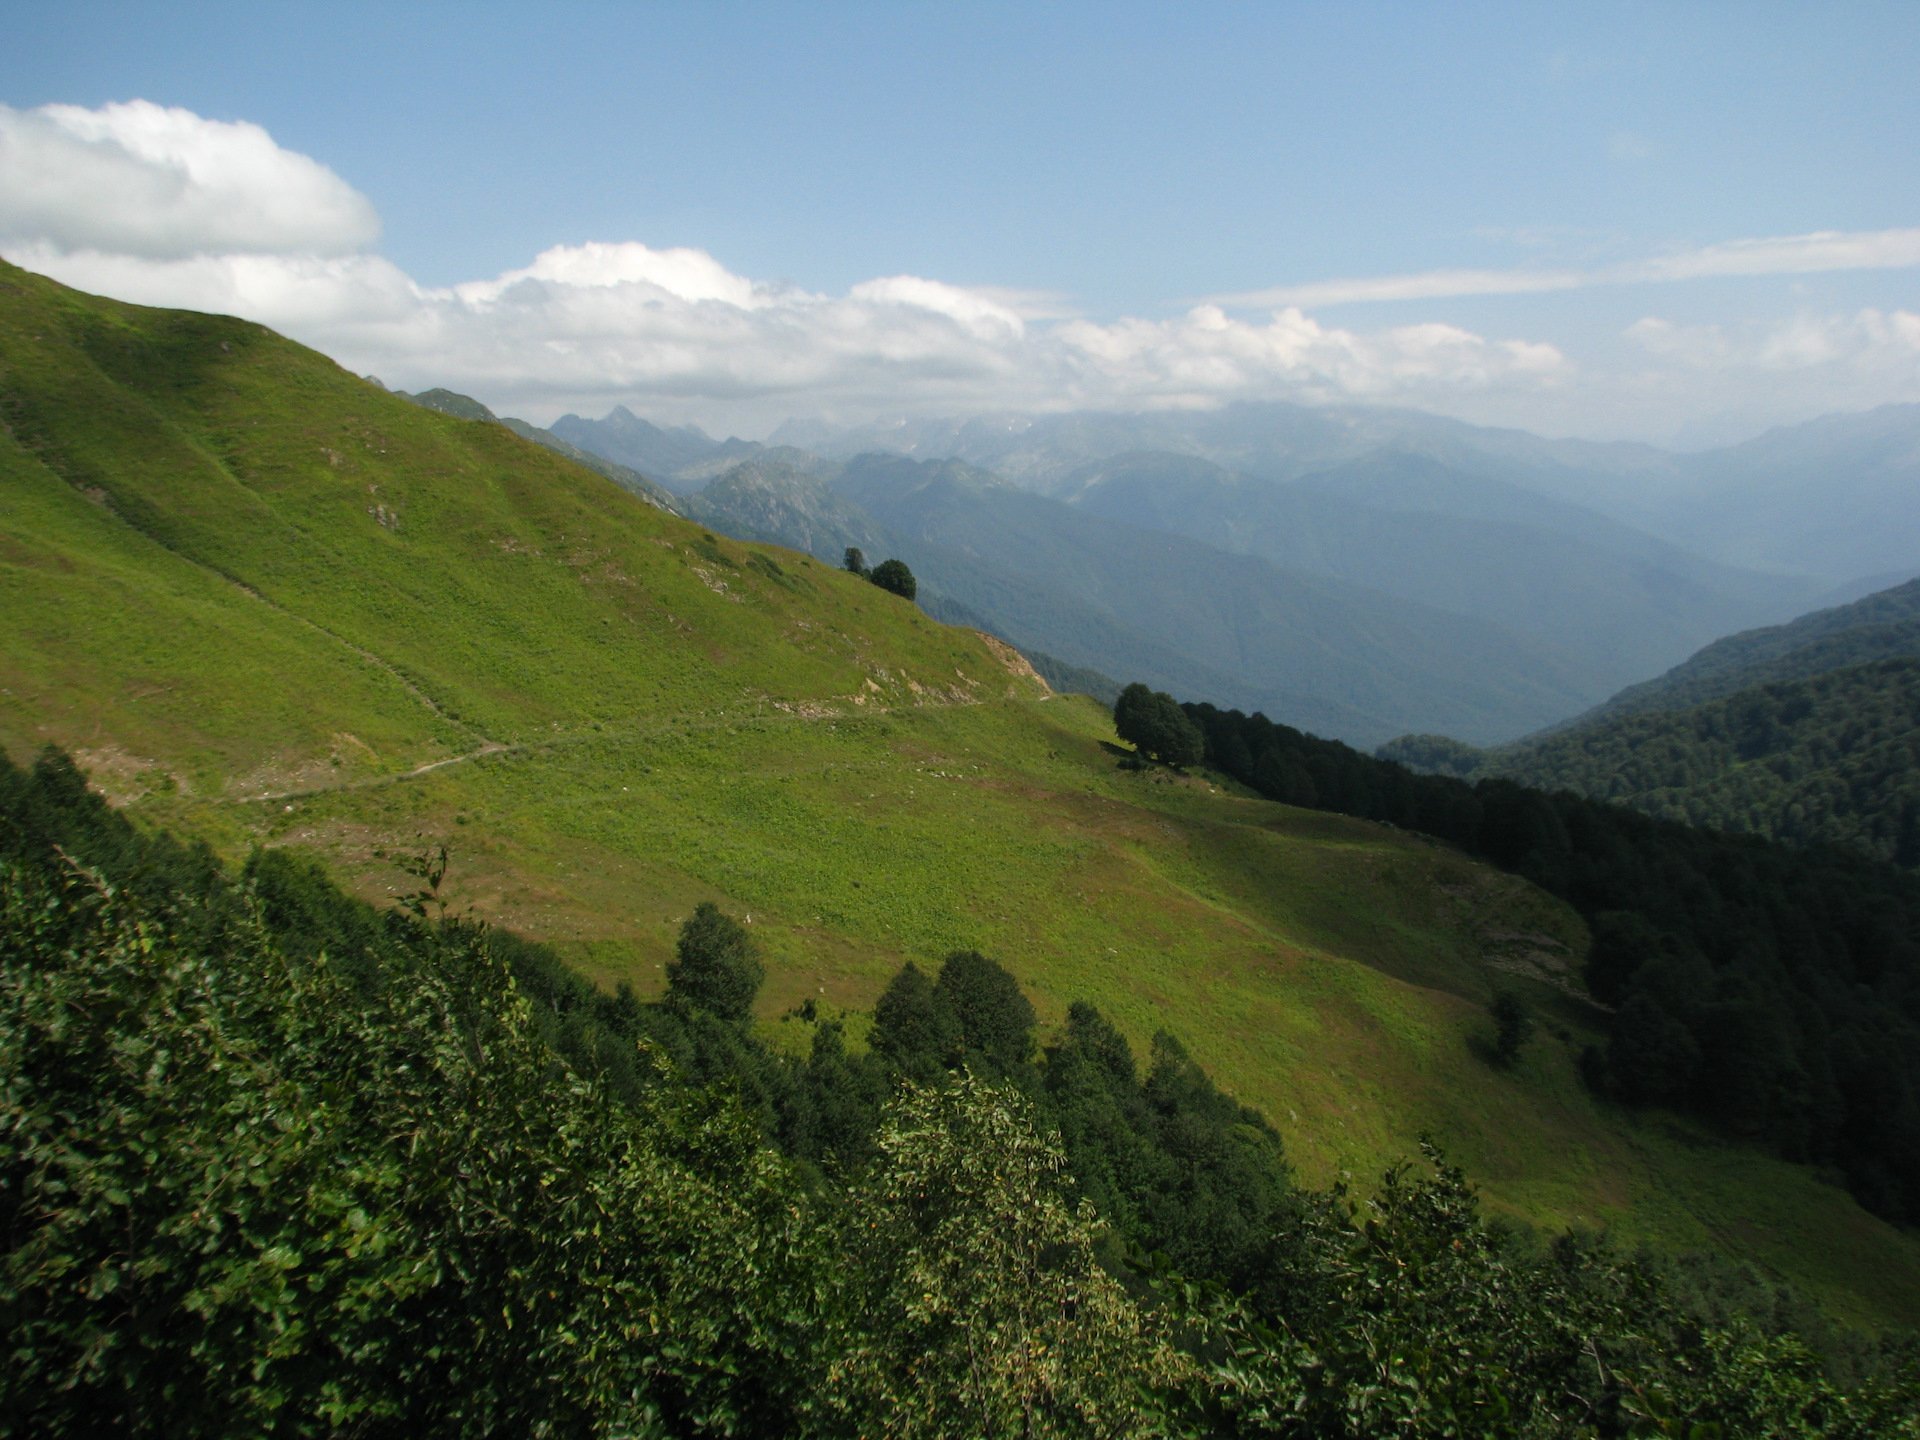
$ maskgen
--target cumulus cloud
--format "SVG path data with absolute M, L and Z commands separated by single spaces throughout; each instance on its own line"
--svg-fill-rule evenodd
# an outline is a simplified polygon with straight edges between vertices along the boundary
M 1796 236 L 1738 239 L 1688 251 L 1589 269 L 1452 269 L 1383 276 L 1327 280 L 1218 297 L 1217 303 L 1240 307 L 1311 306 L 1554 292 L 1608 285 L 1656 283 L 1718 277 L 1791 275 L 1853 270 L 1909 268 L 1920 264 L 1920 227 L 1869 232 L 1817 232 Z
M 1745 438 L 1774 426 L 1837 411 L 1855 411 L 1884 404 L 1920 402 L 1920 313 L 1871 307 L 1840 313 L 1805 312 L 1765 321 L 1681 324 L 1657 315 L 1640 318 L 1622 332 L 1626 345 L 1617 365 L 1586 374 L 1592 404 L 1584 421 L 1589 428 L 1612 420 L 1624 433 L 1660 434 L 1703 445 Z
M 377 238 L 380 224 L 371 202 L 315 160 L 280 148 L 258 125 L 207 120 L 191 112 L 138 100 L 92 110 L 61 104 L 24 112 L 0 105 L 0 239 L 34 243 L 61 252 L 96 251 L 158 260 L 227 253 L 337 256 L 362 250 Z
M 687 248 L 656 250 L 637 242 L 595 243 L 576 246 L 555 246 L 539 254 L 531 265 L 490 280 L 472 282 L 455 287 L 453 293 L 468 303 L 480 305 L 496 301 L 511 288 L 533 282 L 591 290 L 633 286 L 657 290 L 662 298 L 692 302 L 714 300 L 745 309 L 757 308 L 764 298 L 751 281 L 733 274 L 706 252 Z
M 1124 320 L 1111 324 L 1069 323 L 1056 334 L 1082 403 L 1108 404 L 1123 399 L 1173 405 L 1198 405 L 1282 395 L 1298 399 L 1367 399 L 1415 402 L 1450 391 L 1557 383 L 1570 371 L 1565 357 L 1551 345 L 1490 340 L 1451 326 L 1417 324 L 1368 335 L 1325 326 L 1294 307 L 1257 322 L 1237 320 L 1215 305 L 1201 305 L 1173 321 Z
M 1575 360 L 1543 339 L 1492 337 L 1432 322 L 1377 329 L 1333 326 L 1309 313 L 1310 303 L 1566 289 L 1628 274 L 1650 280 L 1920 264 L 1920 230 L 1748 239 L 1604 271 L 1454 271 L 1297 287 L 1257 314 L 1207 302 L 1167 317 L 1084 318 L 1056 297 L 889 274 L 831 294 L 741 275 L 704 250 L 627 242 L 555 245 L 505 273 L 443 288 L 424 287 L 373 250 L 379 222 L 367 200 L 314 160 L 280 148 L 265 131 L 138 102 L 87 109 L 0 110 L 0 254 L 80 288 L 141 302 L 247 315 L 404 389 L 446 385 L 538 422 L 624 403 L 658 418 L 755 433 L 794 413 L 863 421 L 877 413 L 1213 406 L 1242 399 L 1357 400 L 1421 406 L 1474 419 L 1580 433 L 1650 434 L 1691 406 L 1729 410 L 1767 402 L 1787 415 L 1920 396 L 1920 318 L 1903 311 L 1801 317 L 1762 333 L 1642 319 L 1627 332 L 1619 356 Z
M 69 106 L 0 111 L 0 254 L 73 285 L 135 301 L 247 315 L 405 388 L 447 384 L 541 420 L 567 409 L 634 403 L 672 418 L 768 425 L 796 410 L 846 414 L 967 407 L 1189 406 L 1277 396 L 1406 400 L 1478 388 L 1553 385 L 1566 373 L 1566 360 L 1548 344 L 1486 339 L 1452 327 L 1414 326 L 1368 335 L 1324 327 L 1295 307 L 1249 321 L 1207 304 L 1168 320 L 1078 318 L 1055 296 L 959 285 L 914 275 L 878 276 L 835 296 L 739 275 L 704 250 L 626 242 L 553 246 L 522 267 L 446 288 L 425 288 L 370 250 L 380 227 L 370 202 L 316 161 L 278 146 L 265 130 L 136 101 L 90 110 Z

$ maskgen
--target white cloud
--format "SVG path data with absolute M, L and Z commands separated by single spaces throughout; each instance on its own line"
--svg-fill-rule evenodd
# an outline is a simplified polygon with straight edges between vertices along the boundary
M 1851 270 L 1906 268 L 1920 265 L 1920 227 L 1869 232 L 1819 232 L 1798 236 L 1736 240 L 1623 268 L 1624 277 L 1653 280 L 1680 280 L 1706 277 L 1802 274 Z
M 1708 324 L 1682 326 L 1660 317 L 1649 316 L 1639 320 L 1625 330 L 1625 336 L 1649 355 L 1699 368 L 1708 368 L 1723 364 L 1732 355 L 1732 348 L 1721 326 Z
M 548 251 L 525 269 L 447 289 L 426 289 L 379 257 L 228 255 L 162 260 L 93 251 L 68 252 L 44 245 L 10 248 L 9 258 L 82 288 L 137 301 L 248 315 L 404 389 L 445 384 L 536 420 L 626 402 L 669 418 L 751 428 L 813 410 L 862 419 L 878 411 L 1093 406 L 1195 406 L 1258 398 L 1368 398 L 1409 404 L 1488 387 L 1530 388 L 1557 383 L 1570 367 L 1553 346 L 1487 339 L 1450 326 L 1409 326 L 1369 335 L 1324 326 L 1295 308 L 1251 322 L 1206 305 L 1169 320 L 1028 320 L 1004 296 L 907 275 L 872 279 L 836 296 L 752 282 L 701 252 L 610 245 Z
M 139 100 L 92 110 L 61 104 L 24 112 L 0 105 L 0 238 L 70 252 L 88 250 L 157 259 L 228 253 L 338 256 L 362 250 L 379 236 L 379 221 L 371 203 L 319 163 L 278 146 L 256 125 L 207 120 L 188 111 Z
M 1369 335 L 1324 326 L 1295 307 L 1278 312 L 1263 322 L 1238 321 L 1216 306 L 1203 305 L 1172 321 L 1123 320 L 1110 325 L 1072 322 L 1058 331 L 1081 404 L 1146 403 L 1199 405 L 1283 395 L 1298 399 L 1372 399 L 1412 404 L 1445 393 L 1489 387 L 1532 387 L 1557 383 L 1571 367 L 1553 346 L 1490 340 L 1453 327 L 1433 325 L 1403 327 Z
M 854 286 L 849 296 L 852 301 L 880 306 L 912 307 L 953 320 L 978 339 L 989 340 L 999 338 L 1017 340 L 1025 334 L 1025 325 L 1019 313 L 989 295 L 918 277 L 903 275 L 868 281 Z
M 529 267 L 508 272 L 493 280 L 473 282 L 455 287 L 454 293 L 469 303 L 482 304 L 499 299 L 509 288 L 531 281 L 587 289 L 609 289 L 621 286 L 641 286 L 658 290 L 664 298 L 693 302 L 713 299 L 744 309 L 756 308 L 764 300 L 752 282 L 732 273 L 707 253 L 687 248 L 656 250 L 637 242 L 611 243 L 592 242 L 577 246 L 555 246 L 541 253 Z
M 1866 308 L 1850 314 L 1801 314 L 1777 323 L 1732 332 L 1720 325 L 1679 326 L 1658 317 L 1645 317 L 1626 330 L 1627 337 L 1649 353 L 1702 370 L 1790 373 L 1803 382 L 1815 382 L 1816 372 L 1843 372 L 1851 380 L 1879 375 L 1897 386 L 1904 380 L 1908 398 L 1920 398 L 1920 313 Z
M 1581 409 L 1562 428 L 1709 444 L 1746 438 L 1770 428 L 1832 412 L 1862 410 L 1885 404 L 1920 402 L 1920 313 L 1867 308 L 1845 313 L 1803 313 L 1761 322 L 1680 324 L 1659 316 L 1642 317 L 1624 330 L 1624 350 L 1604 364 L 1590 364 L 1582 374 Z M 1520 423 L 1540 424 L 1539 420 L 1516 416 Z
M 264 131 L 137 102 L 94 110 L 0 111 L 0 254 L 72 285 L 134 301 L 246 315 L 407 390 L 445 384 L 536 422 L 625 403 L 657 418 L 756 433 L 797 412 L 864 421 L 877 413 L 1211 406 L 1242 399 L 1361 400 L 1426 407 L 1477 420 L 1573 433 L 1669 434 L 1693 414 L 1750 415 L 1765 422 L 1920 396 L 1920 317 L 1900 311 L 1797 317 L 1768 331 L 1679 324 L 1651 315 L 1628 329 L 1618 353 L 1574 359 L 1540 338 L 1498 338 L 1432 322 L 1371 330 L 1333 326 L 1307 312 L 1307 303 L 1567 289 L 1627 275 L 1658 279 L 1920 264 L 1920 230 L 1749 239 L 1607 270 L 1453 271 L 1306 286 L 1258 316 L 1207 303 L 1165 318 L 1086 319 L 1056 297 L 892 274 L 829 295 L 738 274 L 703 250 L 624 242 L 553 246 L 522 267 L 446 288 L 426 288 L 370 249 L 379 225 L 367 201 L 314 161 L 279 148 Z
M 1554 292 L 1610 285 L 1657 283 L 1717 277 L 1786 275 L 1920 266 L 1920 227 L 1869 232 L 1816 232 L 1805 235 L 1734 240 L 1694 250 L 1596 268 L 1541 270 L 1456 269 L 1321 281 L 1217 297 L 1217 304 L 1246 308 L 1326 305 Z
M 379 229 L 370 204 L 319 164 L 277 146 L 267 133 L 137 101 L 92 112 L 67 106 L 0 113 L 0 253 L 78 287 L 140 302 L 244 314 L 406 389 L 446 384 L 533 419 L 625 402 L 667 417 L 752 428 L 807 410 L 864 418 L 875 411 L 1099 406 L 1196 406 L 1276 396 L 1400 400 L 1556 383 L 1568 367 L 1551 345 L 1487 340 L 1452 327 L 1412 326 L 1369 335 L 1324 327 L 1294 307 L 1252 322 L 1206 305 L 1169 320 L 1086 321 L 1050 295 L 958 285 L 912 274 L 876 277 L 833 296 L 740 276 L 705 251 L 625 242 L 553 246 L 519 269 L 445 288 L 425 288 L 367 248 Z

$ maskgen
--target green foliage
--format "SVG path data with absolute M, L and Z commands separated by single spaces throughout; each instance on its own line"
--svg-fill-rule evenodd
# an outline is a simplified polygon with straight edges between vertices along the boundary
M 1134 745 L 1142 755 L 1177 767 L 1198 764 L 1203 757 L 1204 737 L 1171 696 L 1136 682 L 1124 687 L 1114 704 L 1115 730 L 1121 739 Z
M 913 600 L 917 592 L 917 582 L 912 572 L 905 563 L 897 559 L 887 559 L 874 568 L 868 576 L 871 582 L 883 590 L 908 600 Z
M 1416 771 L 1470 778 L 1481 770 L 1486 761 L 1487 752 L 1446 736 L 1430 734 L 1416 734 L 1399 737 L 1375 749 L 1375 758 L 1399 764 Z
M 1540 789 L 1565 789 L 1687 824 L 1765 836 L 1801 846 L 1840 845 L 1907 868 L 1920 867 L 1920 772 L 1911 743 L 1915 706 L 1920 703 L 1920 582 L 1910 582 L 1853 603 L 1715 642 L 1654 681 L 1631 687 L 1576 721 L 1530 739 L 1482 752 L 1437 735 L 1406 736 L 1380 748 L 1378 756 L 1420 770 L 1463 777 L 1500 775 Z
M 863 552 L 859 547 L 850 546 L 845 549 L 843 560 L 843 568 L 850 573 L 866 578 L 871 575 Z
M 7 1059 L 3 1169 L 8 1252 L 0 1288 L 11 1352 L 0 1409 L 35 1433 L 337 1433 L 344 1429 L 449 1433 L 765 1428 L 807 1408 L 814 1342 L 804 1311 L 823 1282 L 824 1255 L 809 1247 L 789 1184 L 740 1115 L 673 1093 L 630 1115 L 556 1065 L 483 931 L 410 923 L 372 1006 L 343 985 L 325 962 L 289 962 L 243 912 L 208 952 L 185 946 L 166 920 L 86 871 L 37 873 L 9 865 L 0 888 L 0 1023 Z
M 1703 1319 L 1647 1258 L 1622 1255 L 1600 1237 L 1569 1232 L 1538 1248 L 1486 1222 L 1461 1172 L 1428 1146 L 1426 1167 L 1394 1167 L 1373 1196 L 1358 1204 L 1337 1189 L 1305 1211 L 1300 1227 L 1312 1279 L 1268 1315 L 1216 1289 L 1163 1286 L 1201 1340 L 1202 1376 L 1185 1394 L 1185 1434 L 1295 1437 L 1474 1436 L 1496 1437 L 1674 1435 L 1874 1436 L 1920 1434 L 1920 1384 L 1893 1350 L 1880 1355 L 1859 1382 L 1843 1387 L 1799 1337 L 1740 1313 Z
M 971 950 L 952 954 L 943 964 L 933 990 L 934 1003 L 951 1019 L 952 1030 L 960 1049 L 954 1059 L 993 1076 L 1014 1073 L 1028 1062 L 1033 1046 L 1034 1011 L 1013 976 L 995 962 Z
M 1835 852 L 1796 850 L 1657 821 L 1565 792 L 1546 793 L 1497 777 L 1476 784 L 1422 775 L 1267 721 L 1202 705 L 1190 708 L 1217 764 L 1235 752 L 1256 757 L 1253 773 L 1236 776 L 1256 787 L 1297 767 L 1309 774 L 1318 805 L 1423 831 L 1455 843 L 1563 897 L 1593 921 L 1596 939 L 1589 971 L 1598 997 L 1613 1003 L 1606 1045 L 1583 1066 L 1590 1084 L 1619 1099 L 1685 1109 L 1740 1137 L 1760 1140 L 1788 1159 L 1834 1164 L 1861 1203 L 1897 1221 L 1920 1215 L 1920 904 L 1920 887 L 1907 875 Z
M 753 1003 L 765 974 L 755 944 L 745 927 L 710 902 L 702 902 L 681 928 L 674 959 L 667 969 L 667 1000 L 670 1006 L 705 1013 L 737 1026 L 751 1019 Z
M 1072 1203 L 1065 1158 L 1057 1144 L 1039 1135 L 1031 1106 L 1015 1088 L 964 1074 L 949 1087 L 907 1089 L 888 1109 L 879 1138 L 880 1161 L 851 1197 L 846 1248 L 863 1280 L 857 1298 L 869 1328 L 833 1366 L 830 1382 L 856 1433 L 916 1437 L 1144 1435 L 1158 1430 L 1146 1394 L 1178 1382 L 1187 1368 L 1152 1315 L 1142 1309 L 1097 1261 L 1099 1222 L 1090 1206 Z
M 1514 990 L 1503 988 L 1496 992 L 1490 1012 L 1495 1024 L 1495 1036 L 1492 1053 L 1496 1063 L 1506 1069 L 1517 1064 L 1522 1048 L 1533 1033 L 1533 1017 L 1524 1000 Z
M 872 1048 L 903 1073 L 925 1081 L 935 1079 L 951 1059 L 959 1028 L 950 1008 L 939 1001 L 932 981 L 911 961 L 900 970 L 875 1002 L 873 1027 L 869 1037 Z
M 1160 1036 L 1143 1081 L 1124 1038 L 1090 1006 L 1077 1005 L 1038 1075 L 1028 1057 L 1030 1013 L 1002 970 L 974 954 L 898 987 L 903 1009 L 970 1016 L 942 1034 L 1010 1067 L 997 1082 L 960 1067 L 935 1085 L 905 1085 L 881 1114 L 880 1063 L 854 1059 L 829 1021 L 780 1098 L 782 1135 L 825 1156 L 845 1187 L 821 1187 L 767 1149 L 768 1123 L 728 1095 L 773 1060 L 730 1021 L 605 997 L 610 1029 L 673 1028 L 714 1081 L 699 1085 L 646 1045 L 652 1080 L 623 1103 L 549 1045 L 541 1015 L 576 1002 L 534 967 L 543 1001 L 516 984 L 508 936 L 399 909 L 375 923 L 307 866 L 256 855 L 243 883 L 160 837 L 138 837 L 50 755 L 30 775 L 0 770 L 0 1121 L 0 1316 L 10 1345 L 0 1411 L 20 1433 L 1055 1435 L 1572 1435 L 1728 1433 L 1914 1435 L 1920 1382 L 1909 1344 L 1840 1345 L 1789 1305 L 1622 1257 L 1598 1239 L 1567 1235 L 1535 1249 L 1485 1222 L 1460 1172 L 1430 1154 L 1431 1173 L 1397 1166 L 1368 1199 L 1293 1191 L 1266 1122 L 1220 1093 L 1178 1044 Z M 113 873 L 83 867 L 54 835 L 106 857 Z M 1087 1197 L 1097 1187 L 1126 1222 L 1115 1236 Z M 1138 1237 L 1167 1257 L 1122 1260 L 1116 1239 Z

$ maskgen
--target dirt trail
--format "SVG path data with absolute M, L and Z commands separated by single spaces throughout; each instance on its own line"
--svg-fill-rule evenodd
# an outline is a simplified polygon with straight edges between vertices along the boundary
M 406 770 L 331 783 L 227 797 L 223 803 L 237 805 L 290 801 L 328 794 L 373 789 L 405 782 L 444 768 L 495 755 L 511 756 L 551 752 L 571 746 L 617 739 L 619 731 L 592 731 L 535 742 L 506 743 L 489 740 L 473 750 L 431 761 Z M 904 704 L 844 706 L 826 710 L 761 711 L 745 714 L 722 714 L 705 718 L 665 720 L 626 732 L 633 739 L 669 728 L 677 730 L 709 730 L 736 726 L 820 723 L 923 710 L 966 707 L 989 703 L 982 698 L 927 698 Z M 1039 704 L 1052 697 L 1045 695 L 1028 699 L 998 700 L 994 703 Z

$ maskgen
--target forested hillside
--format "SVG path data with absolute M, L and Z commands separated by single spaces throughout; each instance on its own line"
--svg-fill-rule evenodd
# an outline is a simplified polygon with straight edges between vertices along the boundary
M 1760 685 L 1807 679 L 1831 671 L 1882 659 L 1920 656 L 1920 581 L 1911 581 L 1847 604 L 1813 612 L 1786 624 L 1737 633 L 1716 641 L 1658 678 L 1628 688 L 1565 728 L 1576 729 L 1606 717 L 1652 710 L 1680 710 Z
M 1564 897 L 1586 917 L 1594 932 L 1584 978 L 1609 1011 L 1605 1044 L 1589 1051 L 1582 1064 L 1588 1083 L 1633 1103 L 1663 1104 L 1694 1112 L 1732 1134 L 1757 1139 L 1791 1158 L 1837 1167 L 1863 1204 L 1908 1224 L 1920 1211 L 1920 880 L 1834 850 L 1803 851 L 1654 820 L 1562 791 L 1549 793 L 1494 778 L 1472 786 L 1451 777 L 1424 776 L 1269 722 L 1205 705 L 1187 708 L 1204 736 L 1206 761 L 1278 799 L 1391 822 L 1446 839 Z M 1904 738 L 1911 736 L 1913 690 L 1903 689 Z M 1889 662 L 1906 687 L 1919 667 Z
M 1488 769 L 1535 788 L 1563 788 L 1697 826 L 1765 836 L 1800 845 L 1838 845 L 1911 870 L 1920 860 L 1920 659 L 1896 659 L 1820 673 L 1809 680 L 1764 684 L 1686 710 L 1630 713 L 1600 725 L 1549 737 L 1491 758 Z
M 0 1045 L 9 1059 L 0 1133 L 5 1428 L 36 1434 L 498 1434 L 1293 1435 L 1694 1433 L 1699 1422 L 1781 1436 L 1915 1434 L 1920 1407 L 1911 1342 L 1849 1338 L 1734 1272 L 1666 1267 L 1583 1234 L 1536 1241 L 1485 1221 L 1463 1176 L 1439 1160 L 1394 1170 L 1367 1200 L 1294 1186 L 1272 1127 L 1222 1096 L 1171 1037 L 1157 1038 L 1144 1076 L 1120 1034 L 1084 1004 L 1043 1056 L 1034 1053 L 1031 1009 L 1007 972 L 978 954 L 954 954 L 933 981 L 909 966 L 882 995 L 866 1056 L 848 1055 L 836 1024 L 817 1024 L 806 1060 L 781 1061 L 742 1029 L 759 965 L 744 927 L 707 906 L 687 920 L 663 1003 L 594 994 L 522 941 L 439 911 L 440 871 L 428 861 L 405 905 L 378 915 L 285 856 L 257 855 L 242 874 L 112 814 L 62 755 L 47 753 L 29 773 L 0 762 Z
M 1483 751 L 1436 736 L 1406 736 L 1379 749 L 1380 756 L 1427 770 L 1464 777 L 1497 775 L 1542 789 L 1564 789 L 1699 826 L 1768 837 L 1799 845 L 1836 845 L 1910 869 L 1920 862 L 1920 757 L 1913 748 L 1920 720 L 1920 581 L 1910 583 L 1782 625 L 1738 634 L 1716 642 L 1665 675 L 1622 692 L 1590 714 L 1519 743 Z

